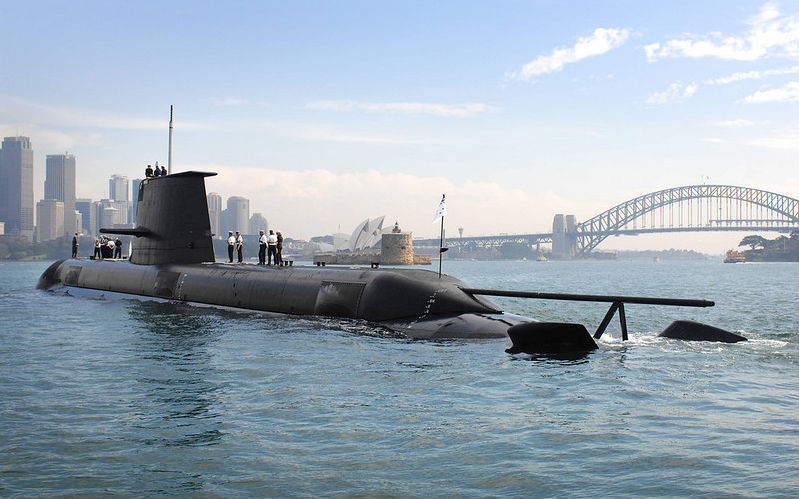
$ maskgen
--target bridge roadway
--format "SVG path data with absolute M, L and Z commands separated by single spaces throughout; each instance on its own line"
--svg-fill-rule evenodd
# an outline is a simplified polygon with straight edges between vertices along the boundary
M 659 233 L 704 232 L 772 232 L 789 233 L 799 228 L 799 224 L 790 226 L 756 225 L 727 226 L 683 227 L 664 227 L 629 229 L 624 229 L 612 231 L 602 231 L 580 234 L 588 236 L 632 236 L 644 234 Z M 472 245 L 482 248 L 488 248 L 499 247 L 506 243 L 513 243 L 533 245 L 552 242 L 553 233 L 536 233 L 534 234 L 508 234 L 466 237 L 445 238 L 444 246 L 454 248 Z M 438 247 L 440 240 L 436 239 L 413 239 L 414 247 Z

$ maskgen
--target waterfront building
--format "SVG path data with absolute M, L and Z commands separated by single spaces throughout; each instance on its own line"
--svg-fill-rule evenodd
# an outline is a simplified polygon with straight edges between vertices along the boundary
M 36 233 L 38 242 L 50 241 L 64 236 L 64 213 L 65 207 L 62 201 L 54 199 L 45 199 L 39 201 L 36 206 L 37 212 L 37 220 Z
M 33 151 L 29 137 L 20 136 L 18 137 L 5 137 L 0 148 L 0 221 L 5 222 L 5 234 L 17 234 L 32 241 L 34 228 L 33 166 Z
M 46 176 L 44 186 L 44 200 L 57 200 L 63 202 L 63 219 L 64 235 L 72 237 L 76 228 L 75 208 L 76 192 L 76 163 L 75 156 L 70 154 L 46 155 Z

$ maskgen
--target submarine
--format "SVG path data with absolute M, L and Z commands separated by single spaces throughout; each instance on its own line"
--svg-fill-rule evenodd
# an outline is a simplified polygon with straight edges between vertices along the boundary
M 215 261 L 204 179 L 216 173 L 188 171 L 145 179 L 139 186 L 135 228 L 101 229 L 101 233 L 135 236 L 128 260 L 61 259 L 49 266 L 38 279 L 37 288 L 74 294 L 89 293 L 129 296 L 301 316 L 322 316 L 362 319 L 414 339 L 477 338 L 510 338 L 514 344 L 506 351 L 536 353 L 588 351 L 598 348 L 596 342 L 614 315 L 618 312 L 624 340 L 627 336 L 624 303 L 639 303 L 684 306 L 712 306 L 713 302 L 704 300 L 557 294 L 471 288 L 454 277 L 422 269 L 295 266 L 270 266 L 219 263 Z M 593 337 L 582 324 L 542 322 L 505 312 L 486 296 L 509 296 L 533 298 L 608 302 L 612 305 Z M 680 327 L 681 339 L 696 339 L 704 328 L 689 325 Z

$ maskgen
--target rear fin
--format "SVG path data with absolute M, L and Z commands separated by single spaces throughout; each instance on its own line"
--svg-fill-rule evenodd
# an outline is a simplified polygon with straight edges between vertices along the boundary
M 132 229 L 101 229 L 102 233 L 129 235 L 137 236 L 133 241 L 130 261 L 135 264 L 154 265 L 176 263 L 194 263 L 211 262 L 215 260 L 211 236 L 210 224 L 204 178 L 217 173 L 189 171 L 143 180 L 139 188 L 136 221 L 136 227 Z

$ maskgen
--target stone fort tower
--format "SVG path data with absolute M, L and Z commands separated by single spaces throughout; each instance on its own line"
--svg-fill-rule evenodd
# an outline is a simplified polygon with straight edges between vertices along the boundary
M 391 265 L 414 265 L 414 257 L 412 239 L 412 234 L 407 232 L 402 232 L 396 222 L 394 227 L 390 233 L 383 233 L 381 243 L 381 252 L 380 263 Z

